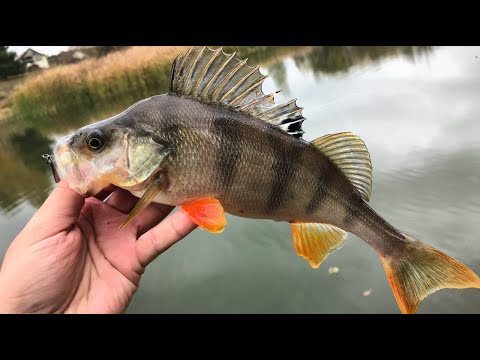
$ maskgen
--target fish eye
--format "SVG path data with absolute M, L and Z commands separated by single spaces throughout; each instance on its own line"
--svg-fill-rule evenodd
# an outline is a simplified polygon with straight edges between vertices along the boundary
M 88 134 L 86 138 L 86 143 L 90 150 L 97 151 L 103 147 L 105 143 L 105 138 L 103 134 L 100 130 L 94 130 Z

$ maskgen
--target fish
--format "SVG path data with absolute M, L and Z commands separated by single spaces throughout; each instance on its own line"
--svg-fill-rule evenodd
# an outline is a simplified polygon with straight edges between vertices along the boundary
M 261 73 L 258 66 L 252 67 L 232 53 L 227 55 L 222 48 L 192 47 L 188 52 L 178 55 L 172 63 L 168 92 L 138 101 L 119 114 L 83 127 L 58 142 L 54 149 L 55 165 L 61 178 L 66 180 L 72 189 L 86 197 L 93 196 L 112 184 L 140 198 L 119 229 L 125 226 L 152 202 L 178 207 L 200 228 L 215 234 L 221 233 L 227 225 L 226 214 L 247 218 L 290 223 L 293 249 L 316 270 L 327 257 L 344 246 L 349 233 L 356 235 L 374 249 L 382 264 L 399 309 L 404 314 L 415 314 L 422 300 L 442 288 L 480 288 L 480 278 L 465 265 L 441 251 L 396 228 L 378 214 L 369 204 L 372 189 L 373 169 L 370 155 L 365 143 L 360 137 L 349 131 L 327 134 L 310 141 L 303 139 L 303 108 L 297 106 L 297 98 L 277 105 L 274 98 L 278 92 L 265 94 L 262 88 L 267 75 Z

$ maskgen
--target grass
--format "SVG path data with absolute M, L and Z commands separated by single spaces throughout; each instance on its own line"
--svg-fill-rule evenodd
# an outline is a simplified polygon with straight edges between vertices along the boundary
M 20 76 L 12 77 L 7 80 L 0 81 L 0 123 L 5 120 L 10 116 L 12 103 L 11 99 L 11 95 L 18 87 L 24 80 L 28 78 L 25 74 L 24 76 Z
M 167 92 L 172 60 L 179 54 L 187 51 L 189 47 L 170 47 L 132 47 L 122 51 L 114 53 L 98 59 L 90 59 L 77 64 L 55 67 L 36 75 L 24 82 L 12 95 L 12 109 L 13 119 L 18 119 L 33 127 L 50 126 L 54 123 L 68 123 L 74 126 L 81 122 L 90 114 L 101 113 L 109 109 L 116 108 L 120 109 L 144 98 Z M 270 59 L 286 55 L 299 47 L 243 47 L 226 46 L 223 51 L 230 53 L 237 50 L 237 56 L 242 58 L 249 57 L 249 64 L 259 64 Z
M 93 110 L 97 111 L 120 99 L 133 102 L 156 93 L 164 88 L 168 81 L 171 61 L 176 55 L 186 49 L 182 47 L 133 47 L 123 51 L 111 54 L 99 59 L 90 59 L 77 64 L 56 67 L 43 72 L 23 83 L 12 96 L 13 109 L 13 115 L 35 125 L 48 119 Z

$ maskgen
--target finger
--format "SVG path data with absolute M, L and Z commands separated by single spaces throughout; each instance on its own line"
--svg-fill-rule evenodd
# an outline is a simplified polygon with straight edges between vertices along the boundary
M 171 213 L 174 208 L 173 206 L 155 203 L 150 203 L 148 207 L 141 212 L 137 216 L 136 220 L 138 224 L 137 237 L 141 236 L 148 231 L 158 224 Z
M 139 262 L 145 267 L 159 255 L 167 250 L 173 245 L 193 231 L 198 226 L 190 220 L 188 216 L 181 211 L 178 211 L 163 221 L 152 229 L 141 236 L 136 243 L 136 251 Z
M 139 199 L 126 190 L 118 188 L 112 193 L 112 195 L 106 200 L 106 204 L 124 213 L 128 214 L 132 210 Z
M 66 181 L 63 180 L 58 183 L 56 187 L 43 204 L 27 224 L 25 228 L 35 234 L 34 238 L 39 240 L 60 233 L 60 232 L 70 230 L 77 220 L 83 207 L 86 199 L 71 189 Z

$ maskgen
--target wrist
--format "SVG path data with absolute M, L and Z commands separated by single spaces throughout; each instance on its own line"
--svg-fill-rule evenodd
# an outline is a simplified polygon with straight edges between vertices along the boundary
M 9 297 L 4 285 L 5 281 L 2 277 L 0 272 L 0 314 L 12 314 L 17 313 L 14 306 L 12 301 Z

